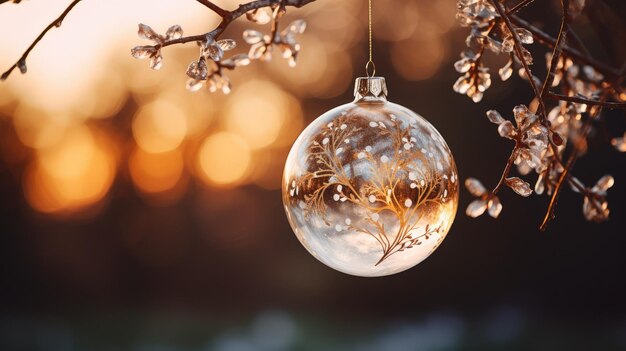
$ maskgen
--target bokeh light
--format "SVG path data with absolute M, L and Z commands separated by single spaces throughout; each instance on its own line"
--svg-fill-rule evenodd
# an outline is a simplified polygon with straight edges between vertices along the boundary
M 198 152 L 198 165 L 205 181 L 210 185 L 221 186 L 233 186 L 243 181 L 248 173 L 252 155 L 249 145 L 240 137 L 235 134 L 226 132 L 219 132 L 206 138 L 202 144 Z
M 18 106 L 13 116 L 13 124 L 17 135 L 21 142 L 26 146 L 37 149 L 44 149 L 52 146 L 59 142 L 63 137 L 68 127 L 72 122 L 72 118 L 66 113 L 52 113 L 25 103 Z
M 78 127 L 68 131 L 61 142 L 49 149 L 39 151 L 36 159 L 32 161 L 23 178 L 25 195 L 30 205 L 41 212 L 61 214 L 70 214 L 95 204 L 102 200 L 107 193 L 113 181 L 116 171 L 115 151 L 103 135 L 99 135 L 85 127 Z
M 159 100 L 146 104 L 139 109 L 134 118 L 132 128 L 134 137 L 138 145 L 143 149 L 148 152 L 156 153 L 170 151 L 178 147 L 183 141 L 187 133 L 187 121 L 182 110 L 175 105 L 166 101 Z
M 445 43 L 441 42 L 438 37 L 431 39 L 421 38 L 395 42 L 392 47 L 391 54 L 391 59 L 393 66 L 400 75 L 405 79 L 415 81 L 428 79 L 437 73 L 440 66 L 445 55 Z
M 243 84 L 235 91 L 225 109 L 224 117 L 228 130 L 238 134 L 244 138 L 249 144 L 254 149 L 266 147 L 274 142 L 278 137 L 282 126 L 286 119 L 290 117 L 288 114 L 288 103 L 287 98 L 283 92 L 272 84 L 260 81 L 252 81 Z
M 131 47 L 150 43 L 137 36 L 137 23 L 144 23 L 163 34 L 170 25 L 180 24 L 186 35 L 202 34 L 217 27 L 221 18 L 198 1 L 111 0 L 81 1 L 58 28 L 53 28 L 27 57 L 28 74 L 13 73 L 0 87 L 0 224 L 4 313 L 0 313 L 0 350 L 350 350 L 465 350 L 540 349 L 559 344 L 561 349 L 626 349 L 623 268 L 623 235 L 609 235 L 611 240 L 592 240 L 576 233 L 620 234 L 624 229 L 623 186 L 618 181 L 609 196 L 612 220 L 597 228 L 580 217 L 581 195 L 562 192 L 553 236 L 532 235 L 540 218 L 524 216 L 529 202 L 512 194 L 502 199 L 507 210 L 497 222 L 457 217 L 449 239 L 419 268 L 381 281 L 357 279 L 335 273 L 309 256 L 293 237 L 280 198 L 281 179 L 288 151 L 305 126 L 328 109 L 351 101 L 354 78 L 364 75 L 368 52 L 367 0 L 315 1 L 300 8 L 289 7 L 278 28 L 281 32 L 292 20 L 305 19 L 307 30 L 296 38 L 302 48 L 292 69 L 275 48 L 273 60 L 222 71 L 232 82 L 231 94 L 186 91 L 187 67 L 200 53 L 196 43 L 163 47 L 163 67 L 157 72 L 130 56 Z M 453 67 L 469 33 L 455 20 L 456 1 L 409 0 L 385 1 L 373 1 L 373 52 L 378 74 L 387 77 L 391 100 L 419 112 L 442 132 L 453 151 L 462 175 L 494 180 L 493 160 L 507 160 L 507 150 L 492 146 L 503 142 L 483 114 L 489 108 L 507 111 L 532 95 L 525 81 L 516 75 L 503 84 L 496 74 L 510 55 L 486 55 L 483 62 L 492 69 L 493 87 L 480 105 L 451 91 L 457 75 Z M 47 24 L 72 0 L 3 2 L 0 6 L 0 73 L 13 64 Z M 581 157 L 574 172 L 584 182 L 598 180 L 597 161 L 619 180 L 623 173 L 622 155 L 613 150 L 598 158 Z M 559 8 L 536 3 L 518 13 L 551 35 L 558 31 Z M 248 53 L 250 47 L 241 37 L 246 28 L 270 34 L 270 25 L 255 24 L 243 17 L 231 23 L 220 39 L 235 39 L 238 45 L 224 56 Z M 584 16 L 572 27 L 596 59 L 611 64 L 602 41 L 592 40 L 592 20 Z M 597 136 L 609 140 L 623 135 L 605 133 L 603 124 L 623 126 L 616 109 L 597 125 Z M 540 79 L 545 66 L 539 43 L 529 44 Z M 213 2 L 229 11 L 250 0 L 217 0 Z M 623 1 L 613 1 L 609 12 L 623 14 Z M 494 153 L 490 159 L 481 153 L 488 149 Z
M 95 119 L 111 117 L 116 115 L 125 103 L 128 97 L 128 88 L 122 75 L 117 71 L 110 68 L 104 78 L 103 76 L 94 87 L 94 92 L 85 97 L 81 102 L 80 107 L 73 112 L 85 118 L 91 118 Z
M 0 113 L 9 114 L 17 137 L 26 150 L 23 154 L 30 162 L 24 177 L 25 191 L 34 209 L 46 213 L 86 207 L 104 197 L 117 174 L 115 168 L 100 180 L 89 197 L 86 190 L 78 191 L 86 200 L 67 202 L 73 197 L 62 187 L 67 179 L 84 176 L 91 164 L 127 164 L 129 178 L 138 193 L 148 204 L 177 202 L 187 190 L 190 176 L 212 187 L 233 187 L 250 183 L 266 189 L 276 189 L 280 183 L 282 165 L 290 146 L 305 125 L 302 102 L 307 99 L 325 99 L 339 96 L 347 92 L 366 57 L 366 16 L 356 16 L 367 11 L 366 3 L 355 0 L 330 3 L 323 6 L 307 6 L 288 13 L 281 23 L 281 29 L 296 18 L 306 18 L 309 25 L 305 34 L 298 37 L 303 49 L 299 54 L 297 67 L 291 68 L 278 56 L 268 63 L 257 63 L 226 72 L 234 84 L 231 95 L 210 94 L 204 90 L 194 94 L 186 91 L 184 70 L 197 53 L 195 45 L 166 48 L 163 68 L 158 72 L 150 70 L 144 61 L 132 59 L 127 53 L 130 47 L 145 42 L 136 36 L 137 23 L 146 23 L 161 33 L 173 23 L 181 24 L 186 34 L 199 33 L 218 24 L 219 17 L 196 2 L 176 4 L 138 0 L 131 3 L 116 0 L 104 3 L 78 5 L 59 29 L 51 30 L 28 59 L 29 73 L 23 76 L 16 74 L 0 87 Z M 412 1 L 397 15 L 393 6 L 378 6 L 374 18 L 375 53 L 378 60 L 388 61 L 399 75 L 408 80 L 425 80 L 437 73 L 450 54 L 444 38 L 455 25 L 453 3 Z M 44 3 L 28 2 L 4 8 L 6 20 L 0 22 L 0 32 L 10 32 L 16 35 L 1 37 L 0 65 L 8 67 L 40 29 L 31 23 L 45 23 L 67 4 L 61 0 L 52 0 Z M 96 122 L 99 136 L 115 135 L 122 160 L 111 161 L 112 154 L 101 155 L 102 147 L 89 126 Z M 239 44 L 233 53 L 246 53 L 249 47 L 239 38 L 244 28 L 265 29 L 243 20 L 235 22 L 224 36 L 237 40 Z M 227 8 L 239 6 L 237 1 L 224 1 L 219 5 Z M 86 146 L 78 151 L 68 147 L 69 143 Z M 42 201 L 44 193 L 50 201 Z M 123 5 L 123 14 L 116 9 Z
M 140 148 L 136 148 L 130 156 L 129 163 L 129 171 L 134 184 L 141 192 L 148 193 L 158 193 L 167 191 L 173 189 L 181 179 L 183 174 L 184 164 L 182 154 L 179 150 L 174 150 L 162 153 L 149 153 Z

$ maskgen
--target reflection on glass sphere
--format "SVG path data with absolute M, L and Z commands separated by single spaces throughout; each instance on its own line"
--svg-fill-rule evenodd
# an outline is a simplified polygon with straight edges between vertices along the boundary
M 358 276 L 385 276 L 409 269 L 429 256 L 444 239 L 453 221 L 458 203 L 458 176 L 452 155 L 445 141 L 431 124 L 410 110 L 386 100 L 386 90 L 383 78 L 358 78 L 355 102 L 340 106 L 323 114 L 305 129 L 292 147 L 286 163 L 282 185 L 284 206 L 290 223 L 297 237 L 311 254 L 325 264 L 339 271 Z

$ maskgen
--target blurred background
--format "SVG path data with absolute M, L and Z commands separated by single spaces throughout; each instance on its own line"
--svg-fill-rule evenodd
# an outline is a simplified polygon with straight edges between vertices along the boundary
M 131 58 L 129 48 L 143 43 L 136 35 L 137 23 L 146 23 L 162 34 L 172 24 L 180 24 L 187 34 L 203 33 L 217 25 L 219 18 L 194 1 L 112 0 L 81 2 L 58 29 L 53 29 L 30 54 L 26 76 L 15 72 L 0 88 L 0 350 L 481 350 L 626 350 L 626 229 L 626 170 L 623 157 L 607 141 L 624 133 L 624 113 L 609 110 L 588 154 L 577 163 L 574 174 L 590 185 L 606 173 L 616 177 L 616 185 L 609 191 L 610 221 L 600 224 L 587 223 L 582 216 L 582 198 L 568 190 L 561 195 L 556 219 L 545 233 L 537 231 L 549 199 L 536 196 L 524 199 L 506 191 L 501 197 L 505 209 L 497 221 L 485 216 L 473 221 L 462 214 L 472 197 L 462 190 L 458 216 L 446 240 L 430 258 L 405 273 L 383 278 L 357 278 L 333 271 L 310 256 L 293 235 L 283 211 L 280 192 L 282 170 L 289 148 L 302 129 L 324 111 L 352 100 L 353 78 L 362 75 L 367 57 L 366 0 L 318 1 L 299 9 L 290 9 L 282 25 L 301 17 L 309 23 L 300 39 L 303 49 L 294 69 L 278 56 L 270 63 L 256 62 L 228 73 L 234 88 L 229 95 L 185 91 L 185 68 L 198 54 L 195 44 L 165 48 L 162 71 L 150 71 L 147 62 Z M 512 146 L 498 135 L 483 113 L 492 107 L 508 115 L 515 105 L 531 101 L 531 90 L 517 77 L 503 84 L 497 78 L 480 105 L 451 91 L 457 75 L 452 66 L 463 49 L 466 31 L 455 22 L 456 1 L 391 0 L 374 2 L 374 54 L 378 73 L 386 77 L 392 101 L 407 106 L 429 120 L 445 137 L 454 154 L 462 179 L 472 175 L 490 186 L 496 183 Z M 0 5 L 0 69 L 8 68 L 46 25 L 67 6 L 68 0 L 49 0 Z M 558 6 L 551 2 L 533 5 L 522 14 L 551 34 L 559 28 Z M 584 18 L 575 27 L 596 57 L 613 65 L 587 22 Z M 235 53 L 248 51 L 241 35 L 244 29 L 270 30 L 242 19 L 221 36 L 239 41 Z M 531 46 L 541 76 L 545 51 L 537 44 Z M 626 19 L 625 3 L 615 0 L 612 10 Z M 489 56 L 489 63 L 501 67 L 506 57 Z M 239 1 L 221 0 L 216 3 L 231 10 Z

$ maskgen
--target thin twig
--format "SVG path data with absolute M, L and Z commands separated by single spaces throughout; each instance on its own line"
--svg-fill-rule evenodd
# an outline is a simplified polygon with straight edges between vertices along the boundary
M 0 80 L 2 81 L 6 80 L 13 70 L 19 66 L 23 74 L 26 70 L 26 59 L 30 53 L 37 44 L 45 35 L 49 30 L 55 27 L 59 27 L 64 19 L 68 14 L 81 0 L 73 0 L 70 4 L 61 14 L 61 15 L 49 24 L 39 35 L 31 44 L 16 63 L 12 65 L 9 69 L 0 76 Z
M 616 78 L 620 75 L 617 69 L 597 60 L 594 58 L 566 45 L 565 45 L 562 50 L 567 56 L 575 59 L 581 63 L 591 66 L 596 70 L 610 78 Z M 511 22 L 519 27 L 524 28 L 530 31 L 538 42 L 552 48 L 556 45 L 556 38 L 554 38 L 533 25 L 517 16 L 513 15 L 510 18 Z
M 554 81 L 555 76 L 559 61 L 561 60 L 562 53 L 566 43 L 565 42 L 569 27 L 569 0 L 561 0 L 562 13 L 561 24 L 553 49 L 550 65 L 546 74 L 539 99 L 540 102 L 545 105 L 544 99 Z M 560 159 L 558 147 L 550 137 L 549 139 L 549 144 L 553 152 L 555 158 L 559 163 L 563 164 L 562 160 Z M 547 111 L 544 109 L 545 117 L 542 121 L 545 127 L 549 129 L 551 128 L 549 121 L 547 119 Z
M 553 57 L 550 68 L 547 74 L 541 92 L 535 83 L 528 63 L 524 58 L 522 52 L 523 47 L 519 38 L 508 15 L 506 15 L 506 10 L 503 5 L 494 0 L 492 1 L 505 24 L 511 33 L 514 43 L 514 49 L 524 69 L 529 82 L 537 100 L 539 105 L 538 113 L 540 121 L 546 128 L 550 129 L 550 124 L 547 118 L 547 111 L 544 100 L 544 93 L 548 91 L 543 88 L 551 85 L 554 78 L 554 72 L 558 64 L 558 60 L 565 45 L 565 36 L 562 31 L 568 28 L 567 18 L 564 18 L 559 33 L 559 39 L 555 40 Z M 550 137 L 549 142 L 550 146 L 554 152 L 554 156 L 561 164 L 562 162 L 558 155 L 558 148 Z M 562 0 L 562 6 L 569 6 L 569 0 Z M 555 54 L 558 59 L 555 60 Z M 563 12 L 565 17 L 566 12 Z
M 205 0 L 197 0 L 197 1 L 213 11 L 217 14 L 222 17 L 226 17 L 229 13 L 229 11 L 225 10 L 222 8 L 216 5 L 211 1 Z
M 500 180 L 491 192 L 492 195 L 496 195 L 504 184 L 507 177 L 514 163 L 516 156 L 518 147 L 520 142 L 516 140 L 516 145 L 513 149 L 508 159 L 505 167 L 502 173 Z
M 563 166 L 564 170 L 555 186 L 546 214 L 540 226 L 540 230 L 545 231 L 549 222 L 555 217 L 554 211 L 557 203 L 560 190 L 565 179 L 572 180 L 570 183 L 581 193 L 586 197 L 595 196 L 595 194 L 591 192 L 586 188 L 580 186 L 577 182 L 573 181 L 573 178 L 570 173 L 579 155 L 576 143 L 566 165 Z M 581 129 L 582 130 L 581 134 L 582 138 L 586 139 L 587 135 L 590 131 L 592 122 L 600 113 L 609 94 L 609 90 L 605 90 L 604 94 L 600 98 L 598 106 L 590 115 Z M 626 70 L 626 64 L 624 64 L 621 69 L 616 80 L 610 83 L 617 85 L 622 84 Z M 592 206 L 597 207 L 597 205 L 592 201 Z
M 523 67 L 529 82 L 535 95 L 537 98 L 539 105 L 539 115 L 542 121 L 545 122 L 547 110 L 541 96 L 541 92 L 535 83 L 528 62 L 524 59 L 522 49 L 523 47 L 509 16 L 507 14 L 503 4 L 502 4 L 497 0 L 491 0 L 495 7 L 501 18 L 504 22 L 510 33 L 514 42 L 514 49 Z
M 611 109 L 626 109 L 626 102 L 607 102 L 599 100 L 593 100 L 578 96 L 568 96 L 556 93 L 548 92 L 545 97 L 555 100 L 558 100 L 589 105 L 600 106 L 604 108 Z
M 565 45 L 565 40 L 568 32 L 569 24 L 569 16 L 568 12 L 569 4 L 569 0 L 561 0 L 562 12 L 562 17 L 561 24 L 553 50 L 550 65 L 543 84 L 540 97 L 542 101 L 548 92 L 553 83 L 559 60 L 560 60 L 563 48 Z
M 541 231 L 545 231 L 549 222 L 550 221 L 555 218 L 555 210 L 559 195 L 563 184 L 566 178 L 569 174 L 569 171 L 574 164 L 577 159 L 573 157 L 570 157 L 566 166 L 560 176 L 555 186 L 547 209 L 541 224 L 539 228 Z M 572 156 L 577 152 L 574 151 Z
M 545 215 L 539 228 L 541 231 L 545 231 L 550 221 L 555 218 L 555 211 L 559 195 L 565 180 L 571 177 L 570 173 L 579 156 L 579 152 L 577 145 L 574 145 L 574 147 L 555 186 Z M 582 133 L 581 131 L 582 138 L 586 138 L 586 137 L 590 130 L 592 121 L 598 116 L 602 109 L 600 106 L 590 115 L 582 128 Z M 586 189 L 580 192 L 586 194 Z M 606 98 L 604 95 L 602 99 Z
M 511 15 L 516 13 L 533 2 L 535 1 L 533 0 L 522 0 L 522 1 L 507 11 L 507 15 Z
M 573 39 L 574 43 L 574 44 L 578 49 L 583 51 L 584 54 L 590 57 L 591 53 L 584 44 L 582 40 L 578 35 L 573 29 L 573 28 L 569 27 L 568 32 L 569 37 Z
M 559 194 L 565 179 L 568 179 L 575 188 L 586 197 L 596 196 L 586 188 L 580 186 L 577 182 L 573 181 L 573 178 L 570 173 L 579 155 L 576 143 L 566 165 L 563 166 L 564 169 L 556 184 L 547 210 L 543 220 L 540 226 L 540 230 L 544 231 L 551 220 L 555 218 L 555 209 L 558 199 Z M 590 131 L 592 122 L 601 112 L 610 91 L 606 90 L 600 98 L 599 103 L 597 108 L 593 110 L 589 117 L 581 129 L 581 136 L 585 139 Z M 623 82 L 623 75 L 626 70 L 626 64 L 622 66 L 622 67 L 618 76 L 622 77 L 615 80 L 612 83 L 619 85 Z M 594 202 L 591 203 L 596 209 L 601 211 Z M 566 98 L 570 97 L 564 96 Z

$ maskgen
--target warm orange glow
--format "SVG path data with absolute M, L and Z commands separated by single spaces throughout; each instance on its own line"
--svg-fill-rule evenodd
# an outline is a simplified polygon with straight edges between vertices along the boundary
M 251 174 L 254 184 L 266 189 L 280 189 L 284 164 L 290 148 L 284 148 L 254 155 L 254 162 L 253 173 Z
M 84 127 L 79 127 L 68 132 L 62 142 L 48 150 L 43 150 L 38 153 L 38 157 L 30 166 L 24 176 L 24 188 L 27 199 L 32 207 L 39 211 L 48 213 L 73 212 L 97 203 L 105 196 L 111 185 L 115 175 L 115 162 L 112 150 L 106 141 L 102 140 L 102 136 L 96 137 L 91 131 Z
M 136 148 L 129 158 L 129 166 L 130 174 L 135 185 L 140 191 L 147 193 L 157 193 L 166 191 L 175 187 L 181 178 L 183 171 L 183 159 L 180 150 L 175 150 L 170 152 L 154 154 L 146 152 L 140 148 Z
M 168 78 L 158 87 L 158 91 L 153 99 L 157 99 L 160 101 L 165 101 L 174 105 L 181 109 L 184 113 L 187 121 L 187 137 L 203 133 L 207 130 L 215 118 L 218 111 L 223 110 L 226 97 L 202 91 L 195 93 L 190 93 L 183 85 L 185 79 L 180 77 L 179 73 L 187 68 L 181 65 L 177 71 L 173 71 Z
M 294 89 L 299 93 L 307 94 L 306 87 L 312 84 L 323 80 L 327 80 L 326 76 L 326 69 L 329 64 L 326 45 L 320 38 L 304 36 L 301 40 L 302 46 L 312 49 L 301 51 L 298 56 L 297 66 L 293 68 L 287 68 L 287 63 L 277 60 L 269 64 L 272 73 L 278 75 L 286 84 L 293 85 Z
M 342 94 L 349 88 L 353 81 L 353 69 L 351 60 L 346 52 L 346 48 L 334 43 L 332 38 L 320 38 L 304 36 L 301 41 L 303 46 L 310 49 L 299 52 L 297 67 L 293 68 L 287 67 L 286 63 L 277 60 L 268 65 L 274 75 L 280 78 L 283 84 L 289 87 L 289 91 L 303 97 L 329 98 Z
M 427 4 L 431 6 L 421 6 L 421 11 L 428 13 L 429 25 L 425 27 L 420 27 L 420 30 L 431 30 L 435 33 L 444 34 L 455 28 L 457 24 L 457 20 L 455 16 L 449 15 L 455 11 L 456 11 L 456 2 L 452 1 L 435 1 L 431 2 L 422 2 L 422 5 Z
M 394 43 L 391 53 L 391 59 L 394 67 L 405 79 L 412 80 L 424 80 L 433 76 L 439 68 L 445 54 L 445 48 L 439 37 L 435 37 L 431 39 L 410 40 Z
M 135 115 L 132 126 L 133 134 L 138 145 L 143 149 L 148 152 L 156 153 L 169 151 L 175 149 L 181 144 L 185 137 L 187 132 L 187 121 L 182 110 L 175 105 L 166 101 L 158 100 L 141 107 Z
M 8 106 L 15 101 L 15 97 L 12 91 L 5 84 L 4 86 L 0 86 L 0 108 L 5 108 L 3 107 Z
M 235 134 L 225 132 L 221 132 L 208 137 L 201 146 L 198 153 L 198 164 L 206 182 L 211 185 L 226 186 L 233 185 L 242 182 L 248 173 L 251 156 L 250 148 L 244 140 Z
M 89 118 L 104 118 L 113 116 L 118 112 L 128 97 L 128 89 L 120 73 L 114 70 L 109 69 L 105 77 L 101 78 L 97 85 L 94 88 L 94 93 L 86 96 L 81 105 L 75 110 L 76 114 Z
M 378 16 L 375 19 L 374 25 L 376 29 L 374 33 L 376 37 L 385 40 L 394 42 L 408 39 L 415 35 L 419 35 L 420 27 L 423 23 L 425 18 L 429 17 L 430 13 L 421 12 L 416 2 L 408 2 L 402 5 L 402 10 L 399 11 L 398 7 L 392 6 L 381 6 L 377 7 Z
M 62 178 L 75 178 L 86 172 L 86 168 L 90 166 L 91 161 L 97 151 L 95 143 L 94 137 L 87 127 L 81 126 L 72 129 L 66 132 L 63 139 L 59 143 L 53 147 L 39 152 L 39 162 L 45 172 L 53 177 Z
M 146 202 L 159 204 L 174 203 L 187 191 L 188 182 L 194 177 L 211 186 L 229 188 L 249 183 L 273 190 L 279 186 L 286 153 L 305 125 L 302 103 L 306 100 L 348 96 L 355 76 L 363 75 L 367 43 L 366 16 L 366 2 L 349 0 L 291 10 L 280 24 L 280 31 L 293 19 L 302 18 L 308 22 L 307 32 L 296 37 L 302 47 L 295 67 L 291 68 L 276 48 L 272 62 L 260 62 L 224 72 L 233 83 L 231 95 L 211 94 L 205 89 L 192 94 L 185 89 L 187 66 L 199 55 L 196 45 L 184 45 L 163 49 L 164 63 L 160 72 L 149 69 L 147 60 L 136 60 L 129 56 L 130 47 L 149 43 L 137 36 L 137 22 L 146 23 L 162 34 L 172 24 L 181 24 L 186 35 L 201 33 L 218 25 L 220 18 L 197 2 L 156 2 L 152 0 L 135 0 L 124 4 L 124 12 L 110 2 L 81 2 L 64 21 L 62 27 L 52 29 L 27 58 L 28 73 L 22 76 L 17 70 L 0 87 L 0 115 L 13 125 L 20 158 L 12 164 L 19 170 L 20 165 L 29 163 L 23 173 L 24 191 L 29 202 L 37 211 L 64 215 L 100 205 L 116 176 L 117 152 L 128 157 L 129 179 Z M 398 14 L 392 7 L 375 6 L 374 27 L 375 60 L 382 63 L 381 74 L 385 75 L 384 62 L 391 62 L 397 74 L 408 80 L 426 80 L 438 71 L 448 52 L 446 44 L 452 28 L 456 28 L 454 2 L 419 2 L 409 2 Z M 11 33 L 0 37 L 0 67 L 10 67 L 51 19 L 69 5 L 67 0 L 24 1 L 17 5 L 8 5 L 0 10 L 0 33 Z M 237 40 L 237 48 L 226 55 L 248 52 L 249 46 L 241 38 L 242 30 L 252 28 L 266 32 L 270 26 L 259 26 L 240 18 L 224 37 Z M 93 126 L 107 126 L 119 139 L 114 152 L 107 140 Z M 238 0 L 224 0 L 219 5 L 230 10 L 240 5 Z M 308 119 L 323 111 L 313 108 L 307 111 Z M 387 40 L 388 52 L 375 47 Z M 127 122 L 135 106 L 136 110 L 130 127 Z
M 288 103 L 287 98 L 284 93 L 274 85 L 270 83 L 259 81 L 253 81 L 241 85 L 235 92 L 229 102 L 224 116 L 229 130 L 235 132 L 243 137 L 249 144 L 252 148 L 261 148 L 270 145 L 279 135 L 283 122 L 288 118 L 287 113 Z
M 68 127 L 72 122 L 72 118 L 66 113 L 50 113 L 46 111 L 27 104 L 22 104 L 15 110 L 13 121 L 14 127 L 20 141 L 25 145 L 33 148 L 40 149 L 51 147 L 62 140 Z

